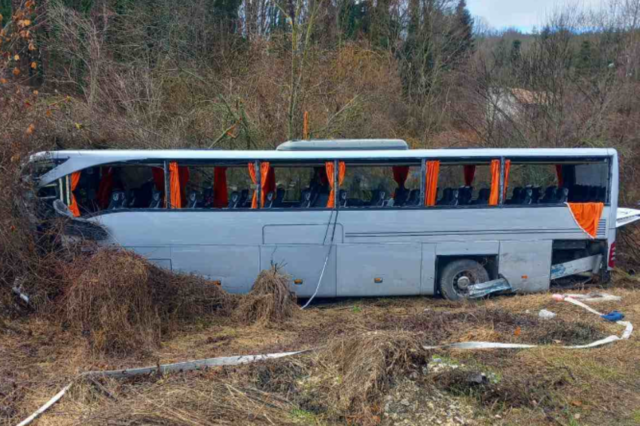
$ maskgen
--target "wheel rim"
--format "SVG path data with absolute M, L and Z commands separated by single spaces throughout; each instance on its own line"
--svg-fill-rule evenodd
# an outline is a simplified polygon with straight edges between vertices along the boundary
M 470 285 L 474 285 L 478 283 L 478 277 L 472 272 L 467 270 L 461 272 L 454 276 L 453 281 L 453 287 L 455 292 L 460 295 L 464 295 L 468 294 Z

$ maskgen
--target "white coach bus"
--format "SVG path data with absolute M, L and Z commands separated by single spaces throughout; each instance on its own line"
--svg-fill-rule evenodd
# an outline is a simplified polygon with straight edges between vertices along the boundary
M 110 150 L 41 152 L 30 157 L 30 172 L 37 182 L 39 198 L 51 201 L 56 212 L 70 217 L 77 231 L 106 245 L 116 244 L 136 252 L 164 268 L 202 275 L 231 292 L 248 292 L 259 271 L 278 263 L 291 277 L 291 287 L 301 297 L 383 296 L 396 295 L 442 295 L 450 299 L 480 296 L 495 290 L 525 292 L 547 291 L 552 281 L 578 273 L 593 273 L 605 278 L 614 265 L 618 190 L 618 158 L 615 149 L 462 149 L 410 150 L 402 140 L 316 140 L 286 142 L 273 151 L 177 150 Z M 625 210 L 624 224 L 637 220 L 639 211 Z

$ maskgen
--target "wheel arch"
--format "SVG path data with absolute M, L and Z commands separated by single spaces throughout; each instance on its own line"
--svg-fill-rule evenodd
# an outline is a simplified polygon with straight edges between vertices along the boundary
M 435 292 L 436 295 L 441 295 L 440 283 L 443 269 L 449 264 L 454 261 L 467 259 L 476 261 L 486 269 L 491 280 L 498 279 L 499 277 L 499 257 L 497 254 L 493 255 L 440 255 L 436 256 Z

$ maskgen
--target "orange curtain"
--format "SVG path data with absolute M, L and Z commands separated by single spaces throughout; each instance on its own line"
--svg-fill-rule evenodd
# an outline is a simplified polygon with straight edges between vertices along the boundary
M 510 160 L 506 160 L 505 163 L 505 175 L 504 180 L 503 195 L 503 199 L 506 199 L 507 194 L 508 180 L 509 182 L 510 164 L 511 164 Z
M 499 192 L 500 170 L 500 160 L 491 160 L 491 175 L 492 179 L 491 184 L 491 190 L 489 200 L 489 205 L 498 205 L 499 199 Z
M 275 175 L 274 169 L 270 167 L 270 162 L 261 162 L 260 168 L 261 184 L 261 206 L 264 206 L 266 195 L 270 192 L 274 192 L 276 188 Z M 254 185 L 257 183 L 257 177 L 255 171 L 254 164 L 249 162 L 248 168 L 251 179 Z M 257 197 L 257 191 L 254 191 L 251 208 L 256 209 L 258 208 Z
M 260 169 L 261 167 L 261 206 L 263 207 L 265 203 L 267 194 L 270 192 L 275 192 L 276 187 L 275 180 L 275 174 L 274 169 L 270 167 L 270 162 L 261 162 Z
M 326 174 L 328 182 L 331 188 L 329 198 L 326 207 L 329 208 L 335 208 L 335 197 L 336 195 L 334 189 L 334 161 L 327 161 L 325 164 Z M 343 162 L 339 162 L 338 177 L 338 187 L 340 187 L 344 179 L 346 171 L 346 164 Z
M 98 204 L 102 210 L 108 207 L 113 187 L 113 167 L 101 167 L 101 179 L 99 185 L 97 197 Z
M 73 192 L 77 187 L 79 183 L 81 175 L 80 171 L 71 174 L 70 193 L 70 203 L 69 208 L 72 213 L 75 217 L 80 217 L 80 212 L 79 207 L 77 201 Z
M 562 165 L 557 165 L 555 166 L 556 170 L 558 185 L 558 187 L 562 187 L 563 185 L 563 180 Z
M 170 162 L 169 166 L 170 176 L 171 200 L 171 206 L 178 209 L 183 208 L 186 200 L 185 187 L 189 180 L 189 171 L 188 167 L 178 166 L 177 162 Z
M 596 237 L 598 228 L 598 223 L 601 217 L 604 205 L 604 203 L 568 203 L 569 207 L 574 218 L 578 225 L 589 235 L 594 238 Z
M 226 167 L 214 167 L 214 189 L 213 208 L 224 208 L 228 206 L 228 194 L 226 173 L 227 169 Z
M 258 208 L 257 197 L 257 191 L 255 190 L 255 186 L 257 183 L 257 178 L 255 170 L 254 163 L 248 163 L 248 169 L 252 182 L 254 185 L 254 190 L 251 207 L 252 209 L 256 209 Z
M 476 169 L 476 165 L 465 165 L 463 168 L 465 186 L 471 186 L 473 182 L 475 174 Z
M 440 161 L 437 160 L 433 161 L 427 161 L 426 166 L 426 179 L 425 202 L 425 206 L 434 206 L 436 203 L 437 193 L 437 189 L 439 174 Z

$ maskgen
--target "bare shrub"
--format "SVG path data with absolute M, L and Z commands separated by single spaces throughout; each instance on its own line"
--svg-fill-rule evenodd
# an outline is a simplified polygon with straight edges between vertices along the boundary
M 289 283 L 289 277 L 280 273 L 275 266 L 269 270 L 264 270 L 260 272 L 250 292 L 245 296 L 243 296 L 234 315 L 242 322 L 249 324 L 278 324 L 293 316 L 298 311 L 298 307 L 295 294 L 290 290 Z

